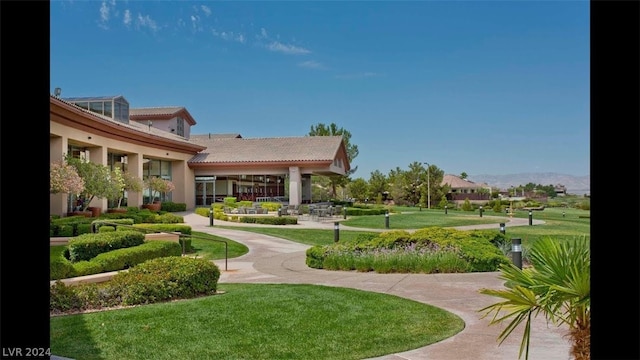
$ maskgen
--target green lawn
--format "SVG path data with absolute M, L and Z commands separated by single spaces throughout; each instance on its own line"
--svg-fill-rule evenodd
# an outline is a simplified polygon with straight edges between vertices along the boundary
M 440 341 L 456 334 L 464 328 L 464 321 L 456 315 L 429 305 L 390 295 L 345 288 L 312 285 L 253 284 L 220 284 L 219 288 L 224 294 L 187 300 L 93 313 L 52 317 L 50 321 L 51 353 L 80 360 L 193 359 L 361 359 L 410 350 Z
M 545 223 L 540 225 L 511 227 L 507 224 L 506 231 L 507 238 L 521 238 L 523 246 L 529 246 L 534 241 L 542 237 L 549 236 L 559 239 L 570 239 L 576 237 L 585 237 L 590 240 L 590 211 L 577 209 L 565 208 L 547 208 L 542 211 L 532 211 L 532 218 L 545 221 Z M 515 217 L 525 218 L 529 217 L 528 212 L 524 211 L 519 211 L 515 213 Z
M 283 227 L 282 228 L 272 227 L 254 227 L 232 226 L 215 226 L 218 228 L 223 228 L 237 230 L 246 231 L 268 235 L 301 243 L 314 246 L 317 245 L 326 245 L 334 243 L 334 230 L 314 229 L 295 229 Z M 363 234 L 376 234 L 379 232 L 340 230 L 339 233 L 339 241 L 344 242 L 355 241 L 358 235 Z
M 54 354 L 77 359 L 262 359 L 361 359 L 410 350 L 448 338 L 464 328 L 464 321 L 455 315 L 438 308 L 389 295 L 350 289 L 308 285 L 260 284 L 239 284 L 221 283 L 218 288 L 225 294 L 117 310 L 52 317 L 50 323 L 51 350 Z M 590 235 L 590 211 L 571 209 L 547 208 L 533 213 L 534 219 L 544 220 L 546 224 L 506 228 L 507 237 L 521 237 L 524 244 L 544 236 L 563 238 Z M 426 226 L 455 226 L 500 222 L 488 217 L 498 215 L 488 210 L 481 219 L 477 213 L 450 211 L 446 216 L 442 210 L 425 209 L 415 212 L 394 214 L 390 219 L 391 229 L 411 229 Z M 334 230 L 248 227 L 224 227 L 270 235 L 310 245 L 326 245 L 334 242 Z M 217 240 L 228 241 L 230 259 L 248 252 L 244 245 L 206 233 L 193 232 L 192 245 L 200 258 L 224 259 L 224 245 Z M 363 216 L 351 218 L 345 225 L 384 229 L 384 219 Z M 340 242 L 354 241 L 358 235 L 371 232 L 340 230 Z M 51 246 L 51 256 L 59 256 L 65 246 Z M 519 211 L 514 216 L 528 219 L 528 211 Z
M 406 211 L 405 208 L 395 209 L 404 211 L 389 214 L 389 229 L 417 229 L 429 226 L 450 227 L 467 225 L 496 223 L 501 222 L 486 215 L 497 215 L 503 217 L 503 214 L 488 213 L 486 210 L 481 218 L 478 211 L 474 212 L 456 211 L 448 210 L 446 215 L 444 210 L 432 209 L 427 209 L 409 208 L 411 211 Z M 342 224 L 349 226 L 373 229 L 386 229 L 385 215 L 368 215 L 366 216 L 348 216 L 346 220 L 341 221 Z

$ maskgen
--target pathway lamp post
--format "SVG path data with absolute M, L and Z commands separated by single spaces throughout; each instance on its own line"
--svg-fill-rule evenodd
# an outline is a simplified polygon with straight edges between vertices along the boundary
M 513 262 L 519 269 L 522 269 L 522 252 L 521 239 L 519 238 L 513 238 L 512 241 L 512 251 L 511 249 Z

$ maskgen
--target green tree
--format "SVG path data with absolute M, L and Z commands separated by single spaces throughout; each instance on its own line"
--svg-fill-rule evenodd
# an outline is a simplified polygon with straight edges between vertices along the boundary
M 368 183 L 369 194 L 367 195 L 371 198 L 377 198 L 382 195 L 389 190 L 389 183 L 387 177 L 382 173 L 378 170 L 374 170 L 376 171 L 371 172 L 370 177 Z
M 462 172 L 459 177 L 464 180 L 466 180 L 468 176 L 469 175 L 465 172 Z
M 349 191 L 352 197 L 358 201 L 364 201 L 365 198 L 367 198 L 369 191 L 368 187 L 369 187 L 368 183 L 362 178 L 356 178 L 349 183 Z
M 359 152 L 357 145 L 351 143 L 351 133 L 343 128 L 338 126 L 334 123 L 327 125 L 323 123 L 318 123 L 316 126 L 312 125 L 310 129 L 309 136 L 342 136 L 345 146 L 348 160 L 351 165 L 351 169 L 343 176 L 331 176 L 330 179 L 332 195 L 335 199 L 336 195 L 336 191 L 337 187 L 346 185 L 349 181 L 349 176 L 356 172 L 358 166 L 353 166 L 354 159 L 358 156 Z
M 67 162 L 71 165 L 75 167 L 78 174 L 84 182 L 84 188 L 80 195 L 85 199 L 83 206 L 82 211 L 86 211 L 91 201 L 95 198 L 100 199 L 107 198 L 113 194 L 114 188 L 111 179 L 111 172 L 109 167 L 78 158 L 67 157 Z
M 124 197 L 124 193 L 141 192 L 144 188 L 144 183 L 142 179 L 136 176 L 135 176 L 128 172 L 122 172 L 122 178 L 124 182 L 124 188 L 117 200 L 118 200 L 117 208 L 121 208 L 121 203 Z
M 521 269 L 512 264 L 500 266 L 501 278 L 505 280 L 506 290 L 481 289 L 480 293 L 497 297 L 503 300 L 479 310 L 484 313 L 483 317 L 494 314 L 490 324 L 497 324 L 510 319 L 510 322 L 498 337 L 501 343 L 512 333 L 514 329 L 524 322 L 525 326 L 519 353 L 519 359 L 525 352 L 525 359 L 528 359 L 532 318 L 541 313 L 549 321 L 555 324 L 566 324 L 569 328 L 569 333 L 572 343 L 571 352 L 575 360 L 590 360 L 590 245 L 585 237 L 564 241 L 558 241 L 550 237 L 546 237 L 534 242 L 528 254 L 532 267 Z
M 444 209 L 444 207 L 448 205 L 448 201 L 446 197 L 444 196 L 442 196 L 440 201 L 437 206 L 438 206 L 439 209 Z
M 473 207 L 471 203 L 470 202 L 469 198 L 465 198 L 464 202 L 461 208 L 462 208 L 463 211 L 473 211 Z
M 123 198 L 126 185 L 123 173 L 119 167 L 115 167 L 110 173 L 109 177 L 110 183 L 109 189 L 105 197 L 109 200 L 118 202 L 118 208 L 121 200 Z
M 77 172 L 76 168 L 64 161 L 59 162 L 54 162 L 50 164 L 50 193 L 53 194 L 62 193 L 78 195 L 84 190 L 84 181 Z

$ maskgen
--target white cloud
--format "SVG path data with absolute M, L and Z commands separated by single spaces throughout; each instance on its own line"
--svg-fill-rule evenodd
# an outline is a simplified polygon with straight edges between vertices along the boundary
M 190 17 L 193 31 L 202 31 L 202 27 L 199 25 L 200 21 L 200 20 L 199 16 L 195 15 L 191 15 Z
M 149 15 L 143 16 L 140 14 L 138 14 L 137 20 L 136 24 L 138 28 L 142 28 L 146 27 L 155 32 L 159 30 L 159 28 L 156 22 L 152 19 L 151 19 Z
M 207 15 L 205 16 L 210 16 L 212 12 L 210 8 L 209 7 L 205 5 L 201 5 L 201 7 L 202 11 Z
M 129 27 L 132 21 L 130 9 L 126 9 L 124 13 L 123 20 L 124 25 L 128 27 Z
M 109 6 L 105 0 L 101 4 L 99 11 L 100 13 L 100 21 L 99 26 L 105 29 L 109 29 L 107 24 L 109 20 L 110 16 L 110 10 Z
M 277 52 L 281 52 L 287 54 L 297 55 L 304 54 L 308 54 L 312 52 L 307 49 L 301 47 L 297 47 L 293 45 L 283 44 L 277 41 L 274 41 L 266 45 L 266 48 L 271 51 Z
M 221 31 L 217 31 L 216 29 L 212 29 L 211 31 L 214 36 L 227 41 L 235 41 L 241 43 L 245 43 L 246 40 L 243 34 L 237 34 L 233 32 Z
M 268 35 L 266 30 L 265 28 L 261 28 L 261 32 L 260 35 L 257 36 L 258 39 L 268 39 Z
M 310 60 L 311 61 L 306 61 L 299 63 L 298 64 L 299 67 L 314 69 L 325 69 L 325 66 L 322 64 L 316 61 Z

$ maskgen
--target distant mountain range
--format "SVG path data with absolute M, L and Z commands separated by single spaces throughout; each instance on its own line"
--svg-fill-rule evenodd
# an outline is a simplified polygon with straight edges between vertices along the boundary
M 477 175 L 468 175 L 467 180 L 477 183 L 485 183 L 492 187 L 506 190 L 512 186 L 525 185 L 529 183 L 544 185 L 563 185 L 567 188 L 567 193 L 579 195 L 586 194 L 590 194 L 590 175 L 584 176 L 577 176 L 555 173 L 518 173 L 520 174 L 496 175 L 489 175 L 485 174 Z

